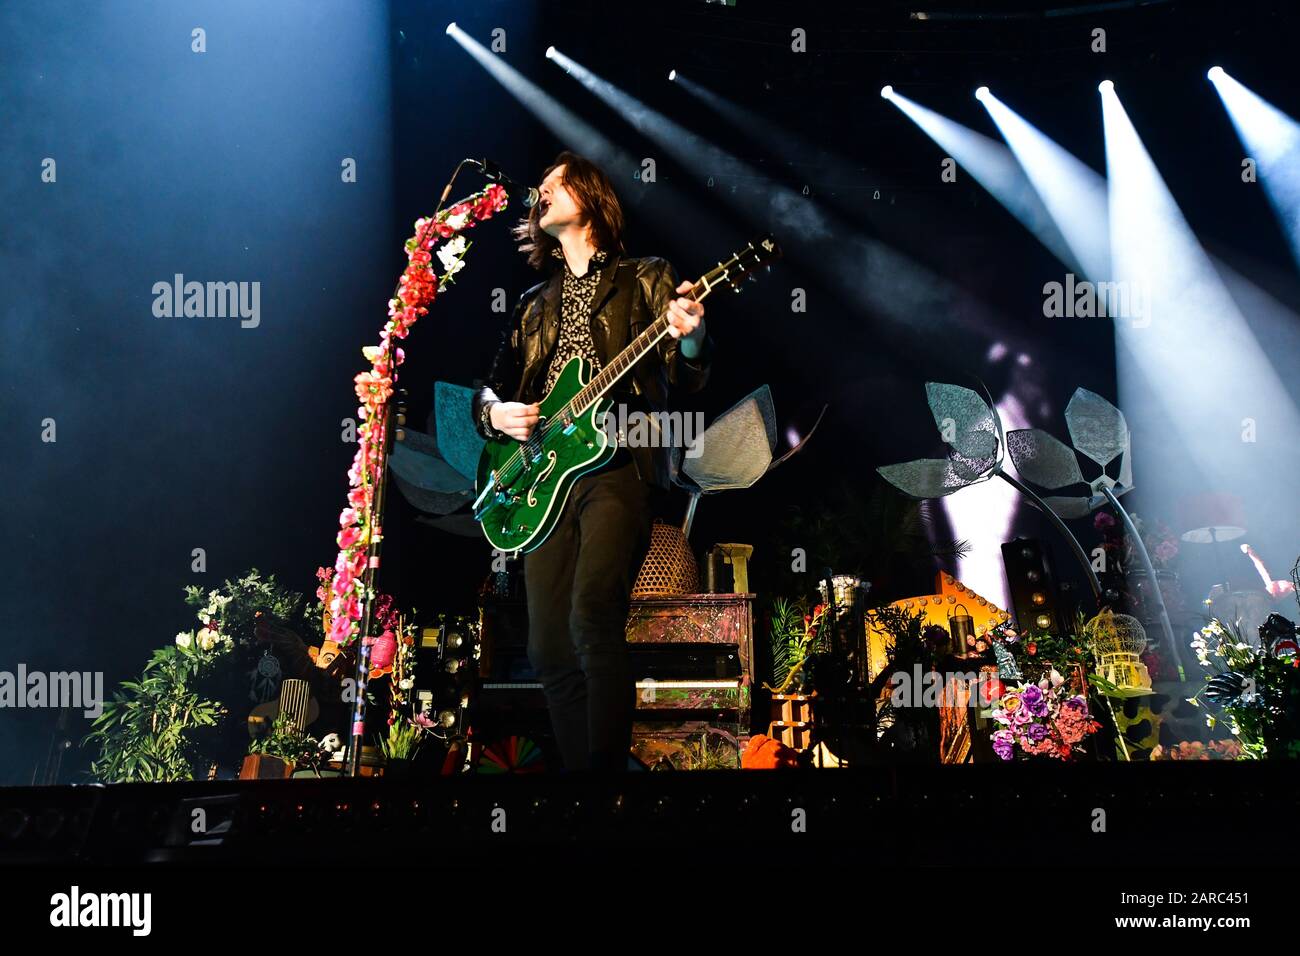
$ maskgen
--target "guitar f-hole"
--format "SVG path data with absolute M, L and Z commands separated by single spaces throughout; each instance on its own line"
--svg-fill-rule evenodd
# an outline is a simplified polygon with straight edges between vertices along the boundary
M 529 507 L 534 507 L 538 504 L 535 494 L 538 485 L 546 480 L 549 475 L 555 468 L 557 460 L 556 452 L 552 450 L 547 452 L 547 465 L 538 475 L 530 487 L 527 496 L 527 503 Z

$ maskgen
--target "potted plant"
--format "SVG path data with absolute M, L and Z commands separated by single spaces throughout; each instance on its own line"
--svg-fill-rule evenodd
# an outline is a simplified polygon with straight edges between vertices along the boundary
M 427 734 L 434 726 L 430 718 L 423 714 L 418 714 L 412 718 L 395 717 L 389 725 L 387 736 L 381 740 L 380 747 L 385 759 L 385 776 L 401 779 L 410 776 L 412 764 Z
M 285 715 L 277 717 L 269 733 L 251 743 L 240 773 L 241 779 L 257 779 L 289 777 L 301 766 L 319 771 L 320 758 L 320 743 Z

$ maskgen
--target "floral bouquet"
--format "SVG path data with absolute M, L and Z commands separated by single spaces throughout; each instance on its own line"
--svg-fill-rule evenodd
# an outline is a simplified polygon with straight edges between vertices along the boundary
M 1239 739 L 1245 758 L 1300 758 L 1300 657 L 1297 653 L 1295 626 L 1280 615 L 1273 614 L 1260 629 L 1260 644 L 1247 643 L 1236 627 L 1213 618 L 1190 642 L 1200 664 L 1211 672 L 1202 691 L 1188 701 L 1199 706 L 1203 697 L 1228 720 L 1231 733 Z M 1217 726 L 1218 718 L 1210 713 L 1206 722 L 1211 729 Z
M 992 734 L 993 749 L 1002 760 L 1012 760 L 1018 753 L 1034 756 L 1045 756 L 1068 762 L 1080 750 L 1083 740 L 1100 729 L 1101 725 L 1091 717 L 1085 695 L 1071 693 L 1064 678 L 1054 669 L 1036 684 L 1028 684 L 1013 688 L 996 701 L 991 718 L 1003 727 Z
M 999 666 L 999 675 L 1004 678 L 1021 678 L 1027 674 L 1031 676 L 1051 672 L 1053 665 L 1083 665 L 1086 670 L 1090 664 L 1090 655 L 1084 644 L 1071 634 L 1059 636 L 1043 630 L 1031 633 L 1019 631 L 1008 621 L 992 626 L 981 638 L 982 643 L 991 649 Z M 977 643 L 976 650 L 984 649 Z
M 386 760 L 409 760 L 415 757 L 426 738 L 435 726 L 434 720 L 425 714 L 421 713 L 409 718 L 396 716 L 390 719 L 386 736 L 381 739 L 380 746 Z

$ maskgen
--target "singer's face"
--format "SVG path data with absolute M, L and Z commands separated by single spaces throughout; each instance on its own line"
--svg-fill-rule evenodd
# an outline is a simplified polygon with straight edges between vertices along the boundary
M 539 225 L 543 231 L 553 236 L 557 236 L 568 228 L 581 225 L 582 211 L 565 186 L 563 179 L 566 166 L 560 165 L 550 172 L 539 187 L 540 196 L 539 205 Z

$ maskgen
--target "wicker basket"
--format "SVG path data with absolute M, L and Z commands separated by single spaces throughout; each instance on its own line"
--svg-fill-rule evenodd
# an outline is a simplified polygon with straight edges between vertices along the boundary
M 699 582 L 697 562 L 688 541 L 679 527 L 657 520 L 652 525 L 650 547 L 633 586 L 632 597 L 637 598 L 655 595 L 697 593 Z

